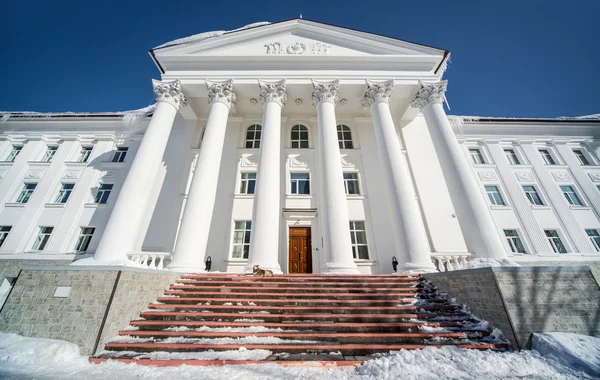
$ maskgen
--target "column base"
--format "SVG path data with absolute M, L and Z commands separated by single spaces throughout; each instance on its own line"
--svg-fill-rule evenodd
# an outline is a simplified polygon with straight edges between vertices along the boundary
M 353 261 L 352 263 L 343 264 L 333 263 L 327 263 L 324 273 L 339 274 L 361 274 L 356 265 Z

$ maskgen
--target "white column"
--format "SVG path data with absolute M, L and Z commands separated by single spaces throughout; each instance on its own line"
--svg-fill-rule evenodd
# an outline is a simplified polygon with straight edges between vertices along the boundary
M 313 103 L 316 107 L 318 124 L 319 158 L 321 169 L 320 207 L 319 211 L 323 228 L 323 247 L 329 256 L 330 260 L 327 264 L 327 271 L 334 273 L 359 273 L 352 255 L 348 210 L 343 178 L 337 132 L 337 126 L 335 114 L 335 103 L 339 86 L 338 81 L 327 83 L 318 83 L 313 81 L 314 90 L 312 96 Z
M 204 271 L 204 261 L 215 201 L 222 154 L 224 143 L 228 117 L 231 105 L 235 102 L 235 95 L 233 91 L 233 81 L 221 83 L 215 83 L 207 82 L 210 109 L 201 148 L 197 160 L 195 172 L 192 179 L 172 260 L 167 268 L 177 271 Z
M 109 262 L 122 262 L 127 260 L 127 253 L 132 250 L 140 227 L 144 212 L 146 211 L 151 194 L 152 184 L 159 166 L 161 162 L 178 109 L 186 104 L 186 99 L 182 92 L 179 80 L 171 81 L 159 81 L 153 80 L 153 88 L 156 95 L 157 105 L 122 187 L 94 256 L 94 261 Z
M 367 89 L 363 99 L 363 106 L 369 107 L 372 115 L 377 144 L 380 156 L 380 161 L 386 189 L 390 215 L 393 226 L 395 243 L 400 266 L 400 271 L 435 271 L 430 255 L 430 249 L 422 216 L 416 198 L 415 190 L 412 181 L 407 163 L 403 153 L 389 107 L 389 102 L 393 86 L 393 81 L 382 83 L 371 83 L 367 81 Z
M 281 166 L 281 110 L 287 99 L 285 80 L 274 83 L 259 82 L 261 99 L 263 103 L 263 121 L 257 173 L 256 187 L 254 197 L 252 224 L 248 264 L 244 271 L 251 272 L 254 265 L 259 265 L 261 269 L 269 269 L 276 273 L 282 273 L 278 259 L 279 255 L 279 229 L 281 221 L 280 196 L 281 182 L 280 174 Z
M 447 85 L 447 81 L 433 83 L 421 83 L 420 88 L 411 104 L 412 106 L 420 109 L 424 116 L 438 157 L 467 247 L 474 256 L 484 258 L 503 259 L 507 257 L 499 232 L 495 224 L 483 195 L 479 188 L 474 174 L 458 142 L 442 106 Z

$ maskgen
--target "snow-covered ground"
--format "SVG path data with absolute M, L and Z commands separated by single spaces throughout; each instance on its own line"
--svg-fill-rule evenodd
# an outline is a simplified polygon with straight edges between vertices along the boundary
M 589 379 L 598 378 L 600 361 L 600 339 L 580 335 L 559 333 L 536 334 L 533 341 L 536 351 L 506 352 L 502 353 L 459 349 L 452 347 L 437 349 L 392 352 L 353 368 L 325 369 L 305 367 L 282 367 L 275 364 L 246 365 L 215 367 L 197 367 L 187 366 L 159 368 L 109 362 L 98 365 L 89 364 L 86 357 L 80 355 L 77 345 L 63 341 L 37 338 L 27 338 L 12 334 L 0 333 L 0 379 L 8 379 L 133 379 L 209 379 L 213 380 L 292 379 L 328 380 L 345 379 L 436 379 Z M 241 357 L 243 353 L 237 355 L 232 351 L 231 358 Z

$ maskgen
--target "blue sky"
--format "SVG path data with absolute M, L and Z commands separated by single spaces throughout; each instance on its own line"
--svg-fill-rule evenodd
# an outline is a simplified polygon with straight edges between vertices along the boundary
M 141 108 L 154 102 L 150 79 L 161 76 L 148 54 L 148 50 L 167 41 L 210 30 L 234 29 L 256 21 L 279 21 L 297 17 L 301 12 L 305 18 L 366 31 L 446 49 L 452 52 L 452 62 L 445 76 L 450 81 L 448 95 L 452 114 L 467 115 L 531 117 L 573 116 L 600 113 L 600 21 L 600 0 L 595 0 L 445 1 L 363 1 L 237 1 L 179 1 L 44 1 L 34 0 L 3 3 L 0 37 L 2 56 L 0 63 L 0 110 L 21 111 L 113 111 Z

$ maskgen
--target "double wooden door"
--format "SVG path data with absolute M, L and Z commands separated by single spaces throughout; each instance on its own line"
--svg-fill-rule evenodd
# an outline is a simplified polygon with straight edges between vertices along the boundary
M 289 232 L 289 260 L 288 273 L 312 273 L 312 260 L 311 237 L 311 231 L 310 227 L 290 227 Z

